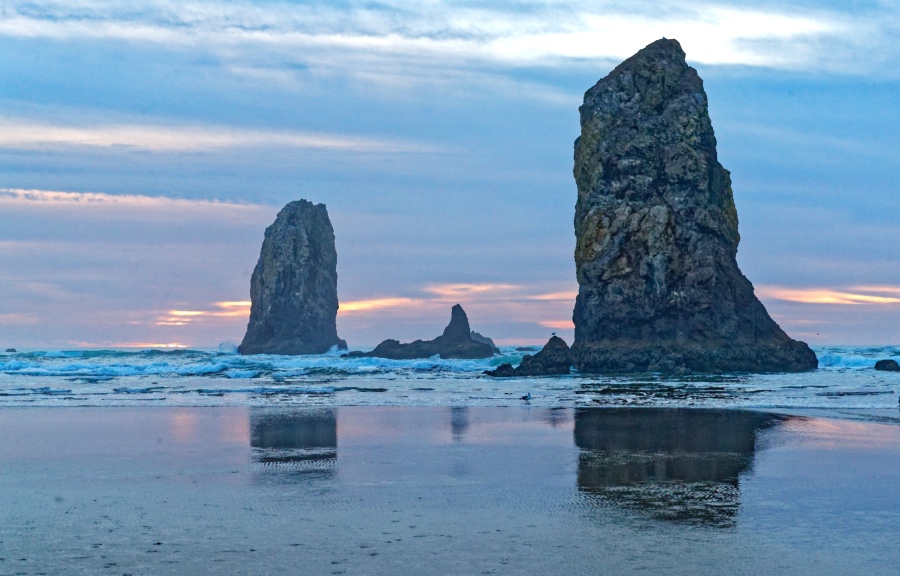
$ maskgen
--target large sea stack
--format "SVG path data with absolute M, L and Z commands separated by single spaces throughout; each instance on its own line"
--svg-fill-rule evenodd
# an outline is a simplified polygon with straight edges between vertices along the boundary
M 691 371 L 802 371 L 816 368 L 818 359 L 806 344 L 789 338 L 772 319 L 737 266 L 738 220 L 728 171 L 719 163 L 703 83 L 676 40 L 661 39 L 640 50 L 586 92 L 580 111 L 582 132 L 575 142 L 574 174 L 578 191 L 575 220 L 576 247 L 575 257 L 579 290 L 573 315 L 575 327 L 574 356 L 576 368 L 584 372 Z
M 338 310 L 335 236 L 325 205 L 300 200 L 288 203 L 279 213 L 274 223 L 266 229 L 260 257 L 251 277 L 251 309 L 247 332 L 239 348 L 240 354 L 282 354 L 291 355 L 324 353 L 334 346 L 344 349 L 347 344 L 336 335 L 336 315 Z

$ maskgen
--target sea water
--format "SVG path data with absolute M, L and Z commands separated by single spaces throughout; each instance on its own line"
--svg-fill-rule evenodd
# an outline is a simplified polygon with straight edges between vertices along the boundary
M 482 373 L 506 362 L 516 365 L 528 351 L 509 347 L 501 348 L 502 354 L 484 360 L 445 360 L 438 357 L 414 360 L 392 360 L 377 358 L 342 358 L 337 350 L 321 355 L 291 356 L 264 355 L 242 356 L 229 346 L 216 350 L 35 350 L 0 354 L 0 406 L 125 406 L 148 405 L 188 406 L 281 405 L 314 406 L 507 406 L 523 404 L 522 397 L 530 393 L 529 405 L 546 407 L 633 406 L 780 409 L 872 409 L 897 408 L 900 374 L 873 370 L 877 359 L 891 358 L 900 360 L 900 346 L 880 347 L 816 347 L 819 369 L 799 374 L 733 374 L 674 377 L 652 374 L 605 376 L 575 374 L 558 377 L 522 378 L 492 378 Z

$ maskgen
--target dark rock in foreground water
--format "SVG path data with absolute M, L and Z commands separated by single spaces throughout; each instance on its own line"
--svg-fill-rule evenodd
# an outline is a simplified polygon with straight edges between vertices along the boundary
M 575 220 L 576 247 L 575 256 L 579 291 L 574 312 L 575 340 L 572 348 L 576 368 L 585 372 L 690 371 L 802 371 L 817 368 L 817 357 L 805 343 L 790 339 L 772 319 L 737 266 L 738 225 L 729 172 L 718 163 L 715 137 L 707 109 L 707 97 L 697 71 L 688 65 L 678 41 L 662 39 L 651 44 L 621 64 L 586 93 L 580 110 L 582 133 L 576 141 L 574 174 L 578 190 Z
M 411 343 L 403 344 L 396 340 L 391 339 L 383 341 L 373 351 L 365 353 L 356 351 L 343 355 L 347 357 L 378 357 L 392 359 L 407 359 L 428 358 L 438 355 L 444 359 L 476 359 L 492 357 L 494 353 L 494 347 L 489 344 L 472 339 L 470 327 L 466 313 L 460 305 L 456 303 L 451 310 L 451 320 L 441 336 L 429 341 L 417 340 Z
M 512 377 L 559 375 L 569 374 L 573 359 L 570 349 L 563 339 L 553 335 L 542 350 L 533 356 L 527 354 L 523 356 L 520 365 L 514 368 L 508 363 L 502 364 L 492 371 L 485 371 L 484 374 L 496 377 Z
M 337 336 L 336 317 L 338 308 L 335 237 L 325 205 L 301 200 L 289 203 L 279 212 L 274 223 L 266 229 L 260 257 L 251 277 L 251 311 L 247 331 L 239 348 L 240 354 L 321 354 L 336 346 L 346 349 L 346 343 Z
M 875 367 L 874 365 L 875 370 L 884 371 L 900 372 L 900 365 L 897 361 L 890 359 L 884 359 L 876 362 Z

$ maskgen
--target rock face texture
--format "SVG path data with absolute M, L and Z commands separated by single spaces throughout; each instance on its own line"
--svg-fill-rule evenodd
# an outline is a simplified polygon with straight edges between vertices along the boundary
M 575 142 L 574 173 L 578 191 L 575 219 L 576 248 L 575 257 L 579 290 L 573 315 L 575 327 L 574 356 L 576 368 L 584 372 L 691 371 L 801 371 L 817 368 L 817 358 L 806 344 L 790 339 L 767 313 L 737 265 L 738 225 L 729 172 L 718 162 L 715 139 L 702 82 L 694 68 L 688 66 L 678 41 L 662 39 L 639 51 L 586 92 L 580 111 L 582 132 Z
M 512 377 L 558 375 L 568 374 L 573 363 L 573 357 L 569 347 L 563 339 L 553 335 L 541 351 L 533 356 L 528 354 L 524 355 L 519 366 L 513 368 L 511 364 L 507 363 L 502 364 L 492 371 L 484 371 L 486 375 L 497 377 Z
M 484 342 L 473 340 L 471 331 L 466 313 L 460 305 L 456 304 L 451 309 L 451 320 L 441 336 L 429 341 L 417 340 L 411 343 L 402 344 L 397 340 L 390 339 L 382 342 L 371 352 L 364 353 L 355 351 L 345 355 L 349 357 L 378 357 L 392 359 L 406 359 L 429 358 L 437 354 L 444 359 L 475 359 L 491 357 L 494 353 L 494 347 Z
M 335 235 L 324 204 L 315 205 L 305 200 L 290 202 L 279 212 L 274 223 L 266 229 L 260 257 L 251 277 L 251 311 L 247 331 L 239 348 L 240 354 L 287 354 L 292 355 L 324 353 L 332 347 L 346 348 L 346 343 L 337 336 L 336 315 L 338 310 Z
M 875 366 L 875 370 L 884 371 L 900 372 L 900 365 L 897 361 L 890 359 L 884 359 L 876 362 Z

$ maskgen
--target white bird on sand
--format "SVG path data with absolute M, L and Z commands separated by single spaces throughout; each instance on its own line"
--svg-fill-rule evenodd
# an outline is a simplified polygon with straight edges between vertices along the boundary
M 521 397 L 521 400 L 528 401 L 532 400 L 532 396 L 530 392 L 526 394 L 526 395 Z

